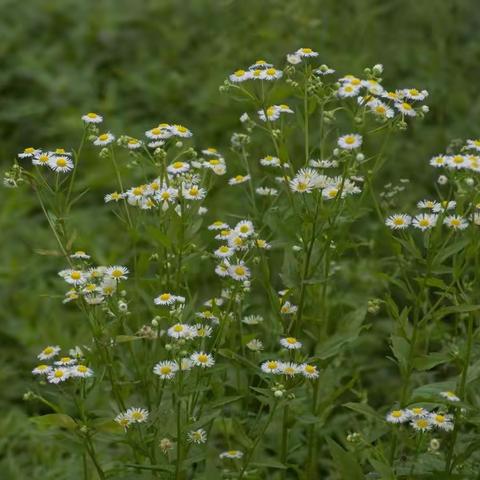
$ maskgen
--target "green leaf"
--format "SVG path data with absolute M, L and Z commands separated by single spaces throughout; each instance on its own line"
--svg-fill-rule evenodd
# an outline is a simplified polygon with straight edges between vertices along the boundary
M 280 469 L 284 470 L 287 469 L 287 466 L 280 462 L 273 459 L 272 460 L 268 460 L 256 462 L 252 462 L 251 465 L 252 467 L 261 468 Z
M 445 363 L 449 361 L 448 355 L 444 353 L 430 353 L 432 354 L 416 357 L 413 363 L 415 369 L 422 371 L 430 370 L 432 368 L 438 365 Z
M 39 416 L 33 417 L 32 416 L 30 420 L 37 425 L 40 429 L 46 429 L 54 427 L 60 428 L 64 428 L 69 430 L 73 430 L 77 428 L 77 424 L 73 418 L 65 414 L 56 413 L 54 414 L 50 414 Z
M 365 478 L 361 468 L 353 454 L 344 450 L 340 445 L 331 439 L 327 438 L 329 449 L 339 473 L 342 479 L 355 480 L 362 480 Z
M 140 337 L 129 335 L 120 335 L 116 337 L 115 338 L 116 343 L 124 343 L 139 340 L 142 338 Z
M 440 319 L 447 315 L 459 313 L 475 312 L 480 310 L 480 305 L 452 305 L 454 306 L 445 307 L 438 310 L 435 315 L 436 319 Z
M 395 335 L 391 335 L 391 348 L 394 355 L 397 360 L 400 367 L 402 371 L 406 370 L 410 353 L 410 343 L 403 337 Z
M 380 474 L 380 479 L 383 480 L 396 480 L 396 477 L 394 472 L 391 467 L 387 464 L 374 459 L 369 459 L 370 462 L 374 468 L 377 473 Z
M 366 403 L 362 403 L 348 402 L 350 403 L 343 404 L 343 406 L 352 410 L 356 412 L 375 419 L 375 420 L 379 420 L 382 419 L 382 416 Z

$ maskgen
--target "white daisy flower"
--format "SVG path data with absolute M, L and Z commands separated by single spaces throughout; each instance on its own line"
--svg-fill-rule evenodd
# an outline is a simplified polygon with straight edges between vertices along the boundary
M 411 220 L 412 220 L 410 216 L 406 214 L 395 214 L 388 217 L 385 222 L 386 226 L 394 230 L 407 228 L 411 224 Z
M 68 368 L 63 367 L 59 367 L 51 370 L 47 375 L 47 379 L 49 383 L 57 384 L 66 381 L 70 376 L 70 369 Z
M 371 112 L 380 117 L 385 118 L 393 118 L 394 116 L 394 110 L 383 102 L 377 99 L 372 102 L 369 102 L 368 107 L 369 107 Z
M 243 452 L 238 450 L 227 450 L 229 451 L 225 451 L 219 454 L 219 458 L 222 459 L 239 459 L 243 457 Z
M 252 78 L 252 75 L 250 71 L 246 71 L 241 69 L 239 69 L 229 76 L 230 81 L 234 83 L 238 83 L 243 82 Z
M 274 105 L 269 107 L 264 110 L 258 110 L 257 112 L 259 117 L 262 121 L 266 122 L 267 120 L 271 122 L 278 120 L 280 118 L 281 112 L 280 108 L 278 106 Z
M 404 115 L 406 116 L 415 117 L 417 114 L 414 108 L 410 103 L 406 102 L 397 102 L 394 104 L 398 111 Z
M 388 413 L 386 417 L 386 421 L 390 423 L 396 423 L 394 424 L 404 423 L 410 420 L 411 416 L 408 411 L 399 409 L 397 410 L 393 410 Z
M 415 430 L 423 432 L 430 431 L 432 428 L 432 424 L 431 420 L 427 417 L 416 417 L 410 421 L 410 424 Z
M 292 377 L 297 374 L 301 372 L 300 367 L 298 364 L 291 362 L 282 362 L 281 367 L 281 373 L 284 375 Z
M 124 266 L 111 266 L 106 269 L 106 275 L 117 281 L 122 280 L 126 280 L 130 271 Z
M 42 365 L 39 365 L 32 370 L 32 374 L 37 375 L 47 375 L 52 369 L 52 367 L 48 365 L 44 364 L 40 364 Z
M 329 75 L 335 73 L 335 70 L 329 67 L 328 65 L 322 64 L 318 69 L 314 70 L 314 74 L 315 73 L 322 76 Z
M 207 439 L 207 434 L 205 430 L 201 428 L 193 431 L 189 431 L 187 434 L 187 440 L 189 443 L 200 444 L 206 443 Z
M 169 124 L 163 123 L 156 127 L 149 130 L 145 132 L 145 136 L 153 140 L 159 140 L 161 141 L 169 138 L 173 136 L 172 128 Z M 157 146 L 161 146 L 165 143 L 162 142 L 154 147 L 149 144 L 150 148 L 156 148 Z
M 132 423 L 129 417 L 124 413 L 120 413 L 115 417 L 114 421 L 120 425 L 126 430 L 131 423 Z
M 22 152 L 18 154 L 18 157 L 22 159 L 27 158 L 31 158 L 40 153 L 40 150 L 32 147 L 27 147 Z
M 105 146 L 110 144 L 115 141 L 115 136 L 109 132 L 105 133 L 103 133 L 96 137 L 96 138 L 93 143 L 94 145 L 99 146 Z
M 228 258 L 232 256 L 235 252 L 236 251 L 232 248 L 226 245 L 221 245 L 216 251 L 215 249 L 214 255 L 219 258 Z
M 194 352 L 190 357 L 191 360 L 195 366 L 200 366 L 198 367 L 207 368 L 212 367 L 215 363 L 215 361 L 212 355 L 201 351 L 199 352 Z
M 179 368 L 177 363 L 172 361 L 160 361 L 154 366 L 153 371 L 156 375 L 160 376 L 160 378 L 164 380 L 167 379 L 172 379 L 175 375 Z
M 469 149 L 473 149 L 477 151 L 480 151 L 480 139 L 474 139 L 476 140 L 468 139 L 467 142 L 466 147 Z
M 203 338 L 210 338 L 213 332 L 213 328 L 207 325 L 197 324 L 194 327 L 196 331 L 196 337 Z M 213 318 L 212 321 L 214 322 Z
M 53 154 L 49 152 L 44 152 L 38 151 L 34 156 L 32 160 L 32 164 L 34 165 L 45 166 L 49 166 L 53 156 Z
M 124 194 L 116 192 L 111 192 L 113 193 L 106 194 L 104 198 L 105 203 L 108 203 L 112 201 L 118 202 L 120 200 L 124 198 Z
M 443 155 L 439 155 L 432 157 L 429 162 L 430 166 L 436 167 L 437 168 L 442 167 L 447 165 L 447 160 L 448 160 L 447 156 Z
M 246 182 L 250 179 L 250 175 L 237 175 L 237 176 L 230 178 L 228 182 L 230 186 L 231 185 L 237 185 Z
M 290 301 L 287 301 L 281 306 L 280 313 L 286 315 L 291 315 L 296 313 L 298 309 L 298 307 L 297 306 L 290 303 Z
M 424 418 L 428 416 L 430 414 L 429 413 L 425 408 L 421 407 L 413 407 L 406 410 L 411 417 L 420 417 Z
M 72 377 L 83 378 L 85 378 L 92 377 L 94 373 L 93 370 L 82 364 L 80 364 L 74 366 L 70 368 L 70 373 Z
M 175 124 L 171 126 L 172 135 L 183 138 L 188 138 L 193 136 L 192 132 L 187 128 L 182 125 Z
M 248 325 L 258 325 L 258 324 L 263 322 L 264 320 L 264 318 L 260 315 L 248 315 L 242 319 L 242 323 L 244 323 Z
M 87 252 L 81 251 L 77 251 L 70 255 L 70 258 L 77 259 L 90 259 L 90 256 L 85 253 Z
M 66 356 L 67 357 L 62 357 L 58 360 L 54 362 L 55 365 L 62 366 L 68 366 L 73 365 L 78 361 L 74 358 L 73 358 Z
M 266 241 L 267 240 L 261 239 L 256 239 L 255 242 L 256 247 L 260 249 L 270 250 L 271 248 L 271 244 Z
M 302 347 L 302 343 L 299 341 L 294 337 L 285 337 L 287 338 L 283 338 L 280 340 L 280 344 L 285 348 L 290 350 L 294 350 L 299 349 Z
M 206 197 L 206 193 L 205 189 L 201 188 L 196 185 L 182 185 L 182 194 L 185 199 L 190 200 L 202 200 Z
M 261 364 L 261 370 L 265 373 L 276 374 L 281 373 L 282 367 L 282 362 L 275 360 L 268 360 L 270 361 L 266 361 Z
M 298 49 L 295 53 L 295 55 L 302 57 L 316 57 L 319 55 L 318 52 L 315 51 L 310 48 L 304 48 L 306 47 Z
M 234 231 L 238 233 L 241 237 L 248 237 L 254 233 L 254 227 L 252 222 L 248 220 L 243 220 L 239 222 L 238 222 L 234 229 Z
M 143 144 L 141 141 L 135 138 L 129 138 L 126 145 L 129 150 L 135 150 L 141 148 Z
M 126 410 L 125 414 L 127 418 L 128 418 L 131 423 L 145 423 L 149 415 L 149 411 L 143 408 L 133 407 Z
M 450 391 L 442 391 L 441 393 L 440 391 L 440 396 L 452 402 L 459 402 L 460 400 L 460 399 L 454 392 Z
M 426 209 L 435 211 L 436 209 L 440 207 L 440 205 L 438 202 L 430 200 L 426 199 L 428 200 L 423 200 L 418 202 L 417 205 L 418 208 L 422 209 Z
M 433 228 L 435 226 L 438 219 L 438 215 L 434 214 L 420 214 L 413 218 L 412 224 L 414 227 L 419 229 L 423 231 Z
M 229 264 L 225 263 L 221 263 L 216 266 L 214 271 L 215 271 L 216 274 L 221 277 L 225 277 L 229 276 Z
M 60 352 L 61 348 L 57 345 L 54 346 L 50 345 L 46 347 L 38 354 L 37 358 L 41 360 L 48 360 L 56 356 Z
M 240 281 L 248 280 L 250 277 L 250 271 L 248 267 L 247 267 L 242 263 L 237 263 L 239 264 L 234 264 L 230 265 L 228 269 L 228 273 L 231 278 L 235 280 Z
M 216 230 L 223 230 L 228 229 L 230 228 L 228 224 L 219 220 L 217 220 L 207 227 L 209 231 Z
M 264 187 L 258 187 L 257 189 L 256 187 L 256 192 L 258 195 L 265 196 L 278 196 L 278 190 L 274 188 Z
M 459 215 L 451 215 L 444 218 L 443 223 L 454 230 L 463 230 L 467 228 L 468 226 L 468 221 L 464 218 Z
M 360 86 L 356 86 L 349 83 L 345 83 L 347 84 L 341 85 L 337 91 L 337 96 L 341 98 L 348 98 L 358 96 L 360 92 Z
M 257 339 L 253 339 L 247 343 L 246 346 L 249 350 L 256 352 L 258 352 L 264 350 L 264 347 L 263 342 Z
M 438 428 L 446 431 L 450 431 L 453 430 L 454 426 L 453 421 L 453 417 L 450 415 L 439 413 L 431 413 L 429 417 L 430 420 L 433 425 L 434 426 Z
M 103 121 L 103 117 L 95 113 L 91 112 L 82 116 L 81 119 L 86 123 L 92 123 L 97 124 L 102 122 Z
M 268 155 L 260 159 L 260 164 L 263 166 L 279 167 L 281 164 L 280 159 L 277 157 L 269 155 Z
M 58 172 L 65 173 L 71 171 L 74 167 L 73 161 L 69 157 L 65 156 L 57 156 L 55 155 L 50 157 L 48 165 L 53 171 Z
M 83 271 L 72 269 L 67 269 L 59 272 L 58 275 L 62 277 L 67 283 L 75 285 L 80 285 L 86 282 L 87 279 L 85 274 Z
M 358 134 L 349 134 L 339 137 L 339 138 L 337 142 L 339 147 L 348 150 L 350 150 L 358 148 L 362 145 L 362 140 L 363 142 L 362 136 Z
M 177 323 L 171 327 L 167 330 L 167 334 L 169 337 L 177 339 L 181 338 L 185 338 L 192 337 L 192 329 L 189 325 L 180 323 Z
M 272 67 L 264 70 L 263 80 L 274 80 L 279 79 L 283 76 L 283 72 Z
M 315 379 L 319 377 L 319 373 L 316 366 L 308 364 L 307 365 L 306 363 L 299 366 L 300 373 L 306 378 L 311 379 Z
M 452 210 L 456 208 L 456 201 L 443 201 L 441 202 L 436 204 L 432 210 L 436 213 L 440 212 L 444 212 L 450 210 Z
M 420 91 L 414 88 L 410 88 L 412 89 L 403 89 L 402 92 L 404 97 L 410 99 L 410 100 L 423 101 L 428 95 L 428 91 L 424 90 Z
M 177 161 L 168 166 L 167 169 L 168 172 L 174 175 L 184 173 L 190 170 L 190 166 L 187 162 Z
M 259 60 L 258 60 L 253 64 L 249 66 L 249 70 L 264 69 L 270 68 L 273 67 L 273 64 L 269 63 L 262 59 L 261 59 Z

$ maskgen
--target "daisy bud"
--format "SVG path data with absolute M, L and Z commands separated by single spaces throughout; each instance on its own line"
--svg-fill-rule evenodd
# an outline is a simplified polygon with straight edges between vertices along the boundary
M 433 438 L 430 442 L 430 449 L 433 451 L 437 451 L 440 447 L 440 443 L 438 439 Z
M 371 69 L 367 67 L 367 68 L 364 69 L 364 71 L 365 75 L 370 75 L 372 71 L 371 70 Z
M 359 162 L 363 162 L 365 159 L 365 155 L 362 153 L 358 153 L 356 156 L 356 160 Z
M 469 177 L 465 179 L 465 184 L 466 182 L 467 186 L 471 186 L 470 187 L 474 185 L 474 183 L 475 183 L 473 178 Z
M 281 390 L 275 390 L 274 392 L 274 396 L 277 398 L 282 398 L 284 394 L 285 393 Z
M 172 350 L 172 345 L 170 344 L 166 344 L 165 347 L 166 350 L 168 351 Z
M 27 391 L 23 396 L 23 400 L 26 401 L 30 401 L 34 399 L 35 398 L 35 394 L 31 391 Z
M 374 65 L 372 70 L 375 76 L 376 75 L 381 75 L 383 72 L 383 65 L 381 64 L 377 64 L 375 65 Z
M 299 245 L 294 245 L 292 248 L 293 251 L 298 252 L 302 250 L 302 247 L 298 246 Z
M 448 178 L 444 175 L 440 175 L 437 180 L 437 183 L 441 185 L 446 185 L 448 182 Z
M 154 318 L 151 322 L 152 326 L 157 327 L 158 327 L 159 324 L 156 318 Z
M 428 113 L 430 109 L 429 108 L 427 105 L 423 105 L 421 108 L 422 112 L 424 113 Z
M 177 148 L 181 148 L 183 146 L 183 142 L 179 141 L 178 140 L 175 144 L 175 145 Z
M 87 434 L 89 430 L 87 426 L 86 425 L 82 425 L 79 430 L 80 430 L 81 433 L 86 434 Z
M 127 303 L 123 302 L 124 301 L 119 301 L 118 303 L 118 307 L 120 311 L 124 312 L 128 311 L 128 307 Z
M 338 150 L 340 149 L 336 148 L 333 150 L 333 155 L 336 156 L 338 156 L 340 151 Z
M 291 65 L 295 65 L 300 63 L 301 61 L 301 57 L 298 55 L 292 54 L 288 54 L 287 56 L 287 60 Z

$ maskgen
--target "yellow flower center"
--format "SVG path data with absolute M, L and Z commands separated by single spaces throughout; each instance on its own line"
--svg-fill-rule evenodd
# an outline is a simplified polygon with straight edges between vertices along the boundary
M 391 414 L 394 418 L 398 418 L 402 417 L 403 413 L 403 412 L 399 410 L 396 410 L 391 413 Z
M 316 369 L 314 366 L 308 365 L 305 367 L 305 371 L 310 374 L 315 373 Z
M 276 69 L 274 68 L 270 68 L 266 70 L 266 73 L 269 75 L 275 75 L 276 73 Z
M 293 337 L 289 337 L 287 338 L 286 339 L 287 343 L 291 345 L 297 343 L 297 339 Z
M 58 158 L 56 161 L 57 166 L 61 167 L 65 167 L 67 165 L 67 161 L 63 158 Z
M 85 373 L 89 370 L 88 369 L 86 366 L 82 365 L 78 365 L 77 367 L 77 371 L 81 373 Z
M 179 161 L 177 163 L 176 161 L 173 165 L 172 164 L 173 168 L 178 169 L 182 168 L 184 165 L 184 163 Z
M 418 419 L 416 422 L 416 424 L 419 428 L 423 429 L 427 427 L 428 427 L 429 423 L 426 419 Z
M 160 369 L 160 373 L 164 375 L 167 375 L 171 373 L 172 372 L 172 368 L 168 366 L 162 366 Z
M 163 301 L 167 301 L 171 298 L 171 294 L 169 293 L 164 293 L 160 295 L 160 299 Z
M 430 221 L 427 219 L 422 219 L 419 221 L 419 225 L 423 227 L 426 227 L 430 225 Z
M 96 117 L 99 116 L 95 113 L 90 112 L 90 113 L 87 114 L 87 118 L 88 117 L 92 119 L 98 118 Z
M 174 331 L 180 333 L 178 332 L 182 332 L 184 329 L 184 327 L 182 325 L 175 325 L 174 327 Z
M 245 273 L 245 269 L 243 267 L 239 266 L 238 265 L 235 269 L 235 273 L 240 276 L 244 275 Z
M 71 271 L 70 277 L 74 280 L 79 280 L 81 277 L 81 272 L 77 271 L 73 271 L 72 273 Z
M 99 135 L 98 139 L 101 141 L 105 141 L 108 140 L 109 136 L 109 135 L 105 133 L 100 135 Z
M 277 368 L 278 366 L 278 362 L 274 361 L 270 361 L 269 363 L 268 361 L 267 368 L 272 370 Z
M 403 109 L 406 110 L 412 110 L 412 106 L 409 104 L 405 102 L 403 102 L 402 105 Z
M 344 141 L 346 142 L 344 143 L 350 144 L 348 145 L 354 144 L 355 140 L 355 137 L 351 136 L 347 136 L 348 137 L 345 137 Z
M 55 379 L 56 378 L 60 378 L 64 376 L 64 371 L 62 370 L 56 370 L 54 374 Z
M 158 135 L 162 133 L 162 132 L 161 128 L 155 128 L 151 130 L 151 133 L 154 135 Z
M 307 54 L 309 54 L 313 52 L 314 51 L 310 48 L 303 48 L 301 49 L 302 53 Z
M 240 69 L 240 70 L 235 71 L 234 74 L 237 77 L 242 77 L 245 73 L 245 71 Z
M 208 356 L 205 354 L 200 354 L 198 357 L 198 361 L 201 363 L 206 363 L 208 360 Z
M 398 217 L 396 218 L 395 218 L 393 222 L 394 224 L 399 226 L 404 224 L 405 222 L 403 218 L 399 217 Z

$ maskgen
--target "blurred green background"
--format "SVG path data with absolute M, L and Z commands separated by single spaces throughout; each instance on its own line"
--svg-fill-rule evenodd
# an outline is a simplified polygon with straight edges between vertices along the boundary
M 198 148 L 213 144 L 225 150 L 245 108 L 217 91 L 228 73 L 262 58 L 282 66 L 285 54 L 305 45 L 320 51 L 320 60 L 343 73 L 361 75 L 364 67 L 383 62 L 385 68 L 384 83 L 388 88 L 415 87 L 428 89 L 431 112 L 426 119 L 395 138 L 389 148 L 390 159 L 383 173 L 385 182 L 407 176 L 426 192 L 434 175 L 426 166 L 428 157 L 443 150 L 452 138 L 480 136 L 478 81 L 480 74 L 480 17 L 477 0 L 195 0 L 182 1 L 142 0 L 0 0 L 0 157 L 2 167 L 6 169 L 18 152 L 29 146 L 47 148 L 77 146 L 81 130 L 80 114 L 93 110 L 104 115 L 109 130 L 140 136 L 145 130 L 162 121 L 183 123 L 194 131 Z M 22 395 L 28 388 L 34 353 L 45 343 L 79 338 L 82 330 L 76 311 L 63 307 L 59 298 L 48 298 L 49 289 L 59 293 L 56 272 L 63 266 L 61 259 L 39 255 L 35 251 L 55 247 L 34 197 L 27 189 L 13 191 L 2 189 L 0 218 L 2 262 L 0 269 L 1 406 L 6 414 L 1 418 L 0 463 L 3 478 L 77 478 L 77 460 L 45 442 L 27 421 L 30 406 L 22 402 Z M 79 232 L 78 246 L 98 254 L 100 261 L 114 260 L 121 248 L 107 242 L 115 236 L 114 218 L 98 201 L 112 182 L 110 169 L 93 157 L 87 161 L 86 180 L 98 194 L 87 197 L 73 219 Z

